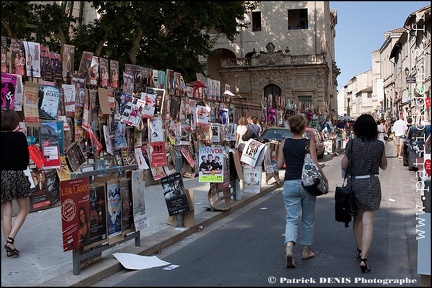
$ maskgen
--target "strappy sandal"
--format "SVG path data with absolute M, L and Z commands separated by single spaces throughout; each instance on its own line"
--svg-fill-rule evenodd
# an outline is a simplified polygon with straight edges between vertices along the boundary
M 15 255 L 15 256 L 19 256 L 19 252 L 20 253 L 16 248 L 13 249 L 8 246 L 8 244 L 14 244 L 14 238 L 10 237 L 8 237 L 4 246 L 5 249 L 7 253 L 7 257 L 11 257 Z
M 358 253 L 356 258 L 360 261 L 361 261 L 361 252 L 363 251 L 357 248 Z

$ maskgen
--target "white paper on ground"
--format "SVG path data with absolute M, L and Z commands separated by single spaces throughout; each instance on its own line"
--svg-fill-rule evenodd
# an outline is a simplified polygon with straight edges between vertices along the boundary
M 143 256 L 130 253 L 113 253 L 112 255 L 127 269 L 131 269 L 135 270 L 146 269 L 168 265 L 172 264 L 171 263 L 161 260 L 158 257 L 154 256 Z

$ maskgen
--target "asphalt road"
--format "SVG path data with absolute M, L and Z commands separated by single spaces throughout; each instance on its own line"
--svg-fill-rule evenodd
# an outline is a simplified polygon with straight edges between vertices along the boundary
M 321 196 L 317 199 L 314 229 L 314 243 L 312 247 L 316 257 L 306 260 L 301 259 L 302 246 L 298 245 L 294 247 L 294 256 L 297 266 L 293 269 L 286 269 L 284 257 L 284 244 L 285 212 L 282 200 L 281 188 L 244 207 L 236 212 L 168 248 L 156 255 L 160 259 L 179 266 L 171 271 L 162 270 L 165 266 L 141 270 L 123 270 L 97 283 L 93 287 L 129 286 L 152 287 L 163 287 L 174 286 L 178 287 L 241 286 L 259 287 L 278 286 L 370 286 L 419 286 L 419 277 L 416 273 L 413 258 L 415 252 L 411 225 L 415 226 L 415 217 L 406 217 L 400 214 L 400 210 L 389 206 L 384 202 L 376 217 L 374 239 L 368 261 L 372 271 L 362 275 L 356 255 L 356 247 L 352 234 L 352 227 L 345 228 L 343 223 L 334 221 L 334 186 L 342 184 L 340 168 L 341 154 L 326 162 L 324 171 L 329 179 L 331 190 L 328 195 Z M 389 159 L 389 169 L 380 172 L 381 185 L 400 185 L 396 181 L 403 181 L 399 175 L 413 176 L 402 165 L 400 159 Z M 398 199 L 395 190 L 389 187 L 392 198 Z M 390 237 L 399 240 L 397 245 L 392 244 Z M 387 201 L 388 195 L 384 192 L 382 201 Z M 401 201 L 397 201 L 397 205 L 406 205 Z

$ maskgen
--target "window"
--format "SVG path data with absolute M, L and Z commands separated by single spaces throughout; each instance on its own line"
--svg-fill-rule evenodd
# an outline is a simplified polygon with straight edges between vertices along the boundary
M 298 96 L 298 101 L 303 103 L 303 107 L 310 107 L 312 104 L 312 96 Z
M 261 31 L 261 11 L 254 11 L 256 12 L 252 12 L 252 31 Z
M 293 10 L 288 10 L 288 30 L 301 29 L 308 29 L 308 10 L 306 9 L 291 9 Z
M 370 92 L 367 93 L 367 98 L 372 98 L 372 93 Z

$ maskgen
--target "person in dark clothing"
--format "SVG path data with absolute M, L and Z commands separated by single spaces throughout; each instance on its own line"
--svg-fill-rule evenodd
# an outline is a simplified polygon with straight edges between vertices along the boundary
M 8 257 L 15 256 L 19 256 L 19 252 L 14 245 L 15 238 L 24 223 L 29 212 L 29 196 L 31 195 L 30 182 L 24 172 L 27 168 L 29 164 L 29 154 L 27 140 L 25 134 L 17 131 L 19 124 L 19 115 L 13 110 L 2 110 L 1 115 L 0 160 L 1 180 L 1 218 L 4 237 L 6 242 L 4 246 Z M 12 219 L 12 202 L 14 199 L 17 203 L 18 207 L 18 212 L 13 222 Z
M 353 232 L 357 247 L 357 258 L 360 262 L 361 271 L 365 273 L 370 271 L 367 261 L 368 253 L 372 244 L 375 213 L 380 208 L 381 198 L 381 187 L 378 175 L 380 167 L 384 171 L 387 167 L 387 160 L 384 143 L 377 139 L 378 133 L 377 124 L 374 118 L 368 114 L 363 114 L 358 117 L 353 126 L 355 137 L 347 143 L 345 153 L 341 163 L 341 168 L 346 171 L 349 167 L 349 176 L 347 184 L 355 194 L 357 213 L 354 217 L 353 228 Z

